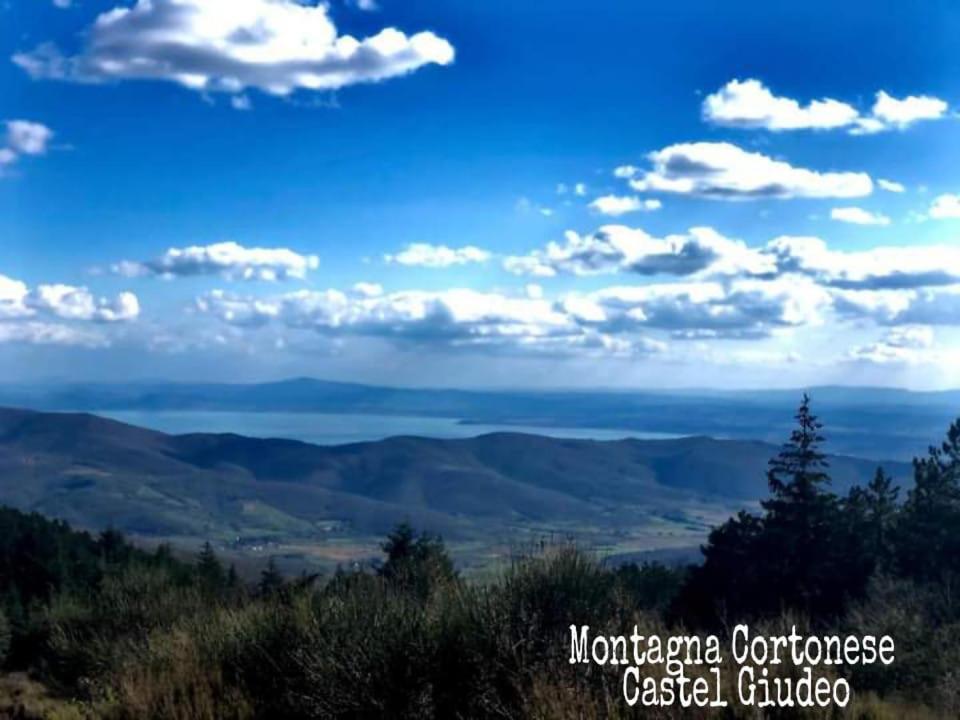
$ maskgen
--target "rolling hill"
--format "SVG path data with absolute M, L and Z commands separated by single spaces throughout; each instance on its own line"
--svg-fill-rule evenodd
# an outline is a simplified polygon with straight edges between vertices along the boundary
M 85 414 L 0 409 L 0 503 L 68 520 L 76 526 L 94 529 L 113 527 L 143 538 L 197 542 L 206 539 L 241 550 L 271 548 L 340 561 L 368 555 L 379 537 L 400 519 L 443 534 L 468 555 L 502 554 L 511 544 L 529 542 L 548 534 L 573 535 L 587 543 L 618 552 L 697 545 L 711 526 L 743 506 L 750 506 L 766 493 L 765 466 L 777 448 L 761 442 L 692 437 L 672 440 L 589 441 L 504 433 L 459 440 L 398 437 L 376 442 L 327 447 L 280 439 L 256 439 L 227 434 L 168 435 Z M 833 457 L 830 469 L 839 492 L 870 478 L 876 463 L 853 458 Z M 910 475 L 907 465 L 889 462 L 886 469 L 902 480 Z

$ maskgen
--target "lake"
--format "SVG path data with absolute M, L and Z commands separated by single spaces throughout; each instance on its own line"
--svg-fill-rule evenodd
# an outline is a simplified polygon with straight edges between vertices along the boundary
M 517 426 L 503 425 L 465 424 L 454 418 L 365 414 L 345 414 L 266 412 L 168 411 L 97 411 L 96 414 L 126 423 L 173 434 L 196 433 L 231 433 L 260 438 L 284 438 L 324 445 L 333 445 L 377 440 L 400 435 L 411 435 L 445 439 L 473 437 L 494 432 L 521 432 L 561 438 L 615 440 L 631 437 L 646 439 L 668 439 L 682 436 L 673 434 L 610 429 Z

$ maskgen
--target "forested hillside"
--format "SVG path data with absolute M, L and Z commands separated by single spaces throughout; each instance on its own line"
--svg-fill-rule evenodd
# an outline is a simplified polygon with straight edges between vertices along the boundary
M 549 546 L 516 561 L 495 579 L 480 584 L 459 576 L 440 537 L 401 525 L 385 540 L 378 570 L 342 570 L 329 577 L 283 578 L 271 564 L 257 582 L 242 583 L 207 546 L 191 564 L 173 560 L 167 547 L 151 553 L 136 550 L 111 531 L 96 538 L 15 510 L 0 512 L 0 578 L 7 671 L 30 671 L 46 688 L 61 717 L 142 718 L 590 718 L 631 716 L 621 699 L 617 669 L 585 668 L 569 662 L 569 626 L 575 622 L 613 633 L 635 625 L 646 635 L 684 629 L 726 634 L 732 622 L 750 622 L 760 631 L 789 627 L 897 638 L 895 665 L 846 668 L 856 693 L 846 715 L 863 718 L 951 718 L 960 713 L 960 688 L 956 679 L 960 610 L 952 593 L 960 568 L 960 421 L 949 428 L 946 439 L 916 461 L 913 488 L 900 490 L 881 469 L 867 484 L 836 493 L 822 440 L 822 426 L 805 400 L 791 438 L 772 458 L 767 471 L 768 496 L 757 513 L 741 513 L 711 532 L 700 567 L 671 569 L 656 565 L 604 567 L 589 553 L 568 544 Z M 5 705 L 30 718 L 27 702 L 6 698 Z M 697 712 L 664 708 L 663 717 L 698 717 Z M 732 706 L 725 717 L 753 717 L 751 709 Z
M 400 437 L 377 442 L 325 447 L 293 441 L 206 434 L 172 436 L 88 415 L 0 410 L 0 474 L 9 481 L 0 485 L 0 502 L 25 510 L 35 510 L 92 530 L 111 527 L 152 542 L 172 540 L 197 546 L 206 541 L 241 552 L 266 545 L 300 559 L 303 566 L 329 569 L 344 559 L 364 560 L 375 554 L 378 540 L 397 522 L 407 520 L 422 529 L 443 534 L 461 560 L 480 565 L 509 554 L 514 546 L 537 542 L 545 535 L 574 535 L 584 543 L 621 553 L 673 547 L 697 548 L 713 525 L 758 501 L 765 492 L 764 469 L 776 446 L 757 442 L 694 438 L 603 442 L 503 433 L 459 440 Z M 866 484 L 876 470 L 876 462 L 833 456 L 830 464 L 835 488 L 844 492 L 855 484 Z M 909 465 L 889 462 L 886 469 L 900 482 L 909 482 Z

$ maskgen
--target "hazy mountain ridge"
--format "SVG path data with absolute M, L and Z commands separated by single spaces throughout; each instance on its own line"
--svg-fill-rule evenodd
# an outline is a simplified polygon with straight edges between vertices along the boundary
M 286 381 L 246 385 L 165 383 L 0 385 L 0 404 L 42 410 L 108 411 L 115 410 L 208 410 L 246 412 L 305 412 L 427 416 L 457 418 L 467 423 L 559 427 L 608 428 L 781 442 L 788 432 L 802 390 L 724 391 L 699 390 L 643 391 L 480 391 L 389 388 L 302 378 Z M 930 437 L 936 437 L 960 412 L 960 391 L 918 392 L 886 388 L 823 387 L 810 389 L 817 409 L 827 424 L 831 451 L 871 458 L 907 460 L 925 450 Z

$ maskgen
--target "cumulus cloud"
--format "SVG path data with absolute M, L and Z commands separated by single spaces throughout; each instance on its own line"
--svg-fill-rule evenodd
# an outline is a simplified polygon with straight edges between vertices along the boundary
M 834 292 L 834 307 L 841 316 L 857 319 L 869 319 L 881 325 L 900 326 L 905 325 L 960 326 L 960 284 L 947 287 L 891 290 L 844 290 Z
M 914 246 L 884 246 L 865 251 L 853 252 L 833 251 L 822 239 L 814 237 L 780 236 L 769 243 L 762 252 L 775 258 L 777 269 L 780 274 L 795 273 L 810 276 L 819 283 L 830 287 L 853 289 L 902 289 L 949 285 L 960 282 L 960 247 L 944 245 Z
M 942 194 L 935 198 L 931 204 L 928 213 L 929 217 L 935 219 L 949 219 L 960 218 L 960 195 L 954 194 Z
M 139 0 L 131 7 L 119 6 L 100 15 L 85 33 L 85 45 L 77 55 L 65 56 L 54 44 L 43 44 L 31 51 L 14 55 L 14 62 L 34 77 L 93 82 L 137 79 L 171 81 L 195 91 L 241 93 L 250 87 L 281 97 L 297 90 L 324 91 L 401 76 L 429 64 L 448 65 L 454 61 L 454 46 L 431 31 L 408 35 L 392 27 L 362 39 L 340 34 L 330 17 L 328 4 L 307 4 L 290 0 Z
M 736 79 L 729 82 L 722 88 L 704 99 L 702 110 L 704 118 L 711 123 L 732 127 L 759 128 L 777 131 L 803 129 L 832 129 L 851 125 L 859 116 L 858 111 L 850 105 L 833 99 L 814 100 L 803 106 L 795 99 L 776 96 L 758 80 L 752 79 L 741 81 Z
M 877 184 L 880 189 L 894 193 L 901 193 L 905 192 L 905 187 L 902 183 L 880 178 L 882 179 L 877 179 Z
M 491 253 L 474 246 L 466 246 L 458 248 L 451 248 L 444 245 L 433 245 L 425 243 L 415 243 L 409 245 L 399 253 L 385 255 L 384 259 L 387 263 L 432 268 L 444 268 L 452 266 L 486 262 L 491 258 Z
M 831 210 L 830 216 L 833 220 L 846 223 L 861 225 L 885 226 L 890 224 L 890 218 L 882 214 L 871 212 L 859 207 L 838 207 Z
M 386 291 L 378 286 L 359 284 L 348 290 L 303 290 L 264 297 L 217 290 L 197 298 L 195 312 L 218 320 L 236 332 L 271 338 L 277 333 L 313 332 L 334 343 L 360 337 L 435 348 L 577 356 L 644 356 L 668 351 L 667 341 L 765 340 L 803 328 L 871 323 L 890 330 L 879 342 L 854 348 L 863 357 L 925 352 L 924 343 L 936 325 L 960 326 L 960 278 L 947 248 L 917 253 L 911 248 L 882 248 L 860 253 L 832 252 L 819 238 L 780 238 L 760 248 L 749 248 L 705 228 L 695 228 L 684 235 L 656 238 L 634 229 L 611 225 L 591 235 L 567 237 L 567 242 L 540 256 L 518 258 L 556 273 L 591 274 L 628 268 L 643 275 L 677 275 L 681 281 L 642 282 L 549 296 L 539 284 L 511 291 L 482 291 L 467 289 Z M 729 275 L 712 271 L 725 265 Z
M 649 154 L 652 169 L 630 180 L 631 187 L 640 192 L 653 191 L 686 194 L 716 199 L 735 200 L 762 198 L 849 198 L 869 195 L 873 189 L 873 182 L 868 174 L 860 172 L 822 172 L 796 167 L 757 152 L 750 152 L 730 143 L 720 142 L 677 143 Z
M 130 321 L 137 318 L 141 312 L 138 298 L 133 293 L 123 292 L 112 299 L 95 297 L 87 288 L 60 284 L 38 286 L 24 297 L 24 306 L 30 310 L 52 315 L 63 319 L 92 321 L 109 323 Z
M 879 364 L 902 363 L 913 363 L 930 359 L 929 350 L 934 346 L 934 333 L 932 328 L 925 326 L 907 326 L 899 328 L 894 328 L 889 331 L 877 342 L 853 348 L 848 355 L 851 359 Z
M 824 310 L 830 306 L 830 294 L 807 278 L 789 277 L 772 280 L 742 279 L 730 283 L 710 282 L 677 283 L 607 288 L 585 296 L 574 296 L 564 301 L 563 307 L 579 321 L 610 333 L 640 328 L 667 330 L 676 338 L 689 339 L 715 338 L 744 339 L 768 337 L 774 330 L 821 323 Z
M 642 200 L 636 196 L 618 196 L 613 194 L 598 197 L 589 204 L 590 208 L 601 214 L 614 217 L 639 211 L 654 211 L 662 207 L 661 201 L 654 199 L 646 199 Z
M 54 135 L 51 129 L 40 123 L 24 120 L 9 120 L 4 123 L 6 132 L 3 144 L 0 148 L 0 170 L 7 165 L 12 165 L 22 156 L 37 156 L 45 154 Z
M 870 120 L 874 120 L 880 123 L 883 129 L 890 127 L 902 129 L 922 120 L 934 120 L 944 117 L 948 109 L 948 104 L 939 98 L 928 96 L 908 96 L 901 99 L 895 98 L 883 91 L 877 93 Z M 874 128 L 868 123 L 866 130 L 871 132 Z
M 305 278 L 308 272 L 319 267 L 319 258 L 315 255 L 304 255 L 287 248 L 244 247 L 233 241 L 227 241 L 204 246 L 193 246 L 182 248 L 170 248 L 158 258 L 146 261 L 122 261 L 110 267 L 113 273 L 129 277 L 156 276 L 168 279 L 182 277 L 215 275 L 234 280 L 255 280 L 272 281 Z
M 606 225 L 592 234 L 582 235 L 568 230 L 564 243 L 550 242 L 547 247 L 524 256 L 510 256 L 504 260 L 504 268 L 515 274 L 548 277 L 560 274 L 587 275 L 627 272 L 643 275 L 664 275 L 687 276 L 699 273 L 728 275 L 773 273 L 777 270 L 773 261 L 750 249 L 741 241 L 727 238 L 709 227 L 692 228 L 687 234 L 670 235 L 664 238 L 653 237 L 641 229 L 618 225 Z
M 367 282 L 358 282 L 353 285 L 353 292 L 364 297 L 376 297 L 382 295 L 384 291 L 382 286 L 380 284 Z
M 778 236 L 764 245 L 752 247 L 740 240 L 726 237 L 711 227 L 693 227 L 685 233 L 656 237 L 639 228 L 610 224 L 588 234 L 567 231 L 562 242 L 555 241 L 526 255 L 508 256 L 503 260 L 504 270 L 517 275 L 539 277 L 632 274 L 642 276 L 672 276 L 688 280 L 707 281 L 738 279 L 771 280 L 788 276 L 802 276 L 827 289 L 864 290 L 906 290 L 960 285 L 960 246 L 945 244 L 901 246 L 881 246 L 862 251 L 833 250 L 823 239 L 811 236 Z
M 730 127 L 767 129 L 771 131 L 847 129 L 851 134 L 868 134 L 895 129 L 904 129 L 917 122 L 942 118 L 948 111 L 947 102 L 935 97 L 916 94 L 897 99 L 884 91 L 878 91 L 869 113 L 864 114 L 848 103 L 828 98 L 811 100 L 805 105 L 795 99 L 776 95 L 758 79 L 733 80 L 704 99 L 701 109 L 704 119 L 713 124 Z
M 269 298 L 258 298 L 215 291 L 197 299 L 197 311 L 215 317 L 232 326 L 244 328 L 261 328 L 274 323 L 295 330 L 308 330 L 335 337 L 354 336 L 387 338 L 398 342 L 424 344 L 443 347 L 526 353 L 627 355 L 660 352 L 663 342 L 640 336 L 613 336 L 580 325 L 549 300 L 528 295 L 517 296 L 463 289 L 436 291 L 406 291 L 370 296 L 330 289 L 323 291 L 300 291 Z
M 60 284 L 42 284 L 30 290 L 25 283 L 0 275 L 0 320 L 33 317 L 39 315 L 48 315 L 63 319 L 112 323 L 132 320 L 138 317 L 140 310 L 138 298 L 131 292 L 122 292 L 112 299 L 94 296 L 87 288 Z
M 27 284 L 0 274 L 0 320 L 12 318 L 24 317 L 29 314 L 24 302 L 29 292 Z
M 6 123 L 7 133 L 7 146 L 14 152 L 21 155 L 41 155 L 45 153 L 49 143 L 53 136 L 52 130 L 42 124 L 24 120 L 11 120 Z

